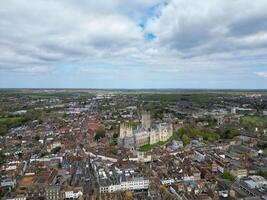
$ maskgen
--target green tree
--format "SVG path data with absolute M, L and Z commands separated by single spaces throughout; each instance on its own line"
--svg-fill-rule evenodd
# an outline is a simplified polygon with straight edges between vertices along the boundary
M 227 129 L 224 133 L 222 137 L 225 139 L 231 139 L 236 136 L 240 134 L 239 130 L 238 130 L 234 128 L 229 128 L 231 129 Z
M 184 145 L 186 145 L 190 143 L 190 138 L 185 134 L 184 134 L 181 139 L 182 140 Z
M 113 136 L 114 139 L 118 138 L 119 134 L 120 133 L 114 133 Z
M 3 152 L 0 152 L 0 165 L 5 163 L 5 159 L 6 157 Z
M 52 154 L 56 154 L 60 152 L 61 148 L 60 146 L 53 148 L 51 151 Z
M 0 135 L 5 135 L 6 134 L 8 130 L 5 124 L 0 124 Z
M 101 127 L 97 129 L 94 137 L 95 140 L 98 141 L 102 138 L 104 138 L 106 133 L 105 134 L 105 129 Z
M 35 135 L 34 138 L 34 140 L 39 141 L 40 140 L 40 136 L 39 135 Z

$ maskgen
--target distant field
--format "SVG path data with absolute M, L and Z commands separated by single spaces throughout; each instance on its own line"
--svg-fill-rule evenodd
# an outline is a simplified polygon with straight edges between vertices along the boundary
M 195 93 L 189 94 L 174 94 L 176 93 L 170 94 L 166 94 L 164 93 L 160 94 L 156 93 L 158 94 L 146 94 L 140 95 L 145 99 L 143 100 L 152 101 L 176 101 L 180 100 L 187 101 L 208 101 L 210 97 L 211 98 L 219 96 L 218 94 L 210 93 L 199 93 L 193 94 Z M 226 93 L 225 96 L 227 95 Z
M 21 118 L 19 117 L 8 117 L 6 118 L 0 118 L 0 123 L 13 123 L 21 120 Z
M 255 127 L 267 127 L 267 117 L 261 116 L 245 116 L 241 118 L 241 123 L 246 126 Z
M 7 117 L 5 118 L 0 118 L 0 135 L 3 135 L 7 133 L 8 129 L 14 127 L 19 126 L 23 124 L 25 120 L 20 117 Z
M 50 88 L 46 89 L 37 89 L 39 88 L 33 89 L 1 89 L 0 87 L 0 94 L 34 94 L 39 94 L 47 96 L 55 94 L 65 94 L 67 93 L 72 94 L 76 93 L 85 94 L 223 94 L 242 95 L 254 93 L 259 93 L 263 95 L 267 95 L 267 90 L 227 90 L 205 89 L 118 89 L 89 89 L 91 88 L 85 89 L 70 89 L 66 88 L 66 89 L 62 88 L 54 89 Z

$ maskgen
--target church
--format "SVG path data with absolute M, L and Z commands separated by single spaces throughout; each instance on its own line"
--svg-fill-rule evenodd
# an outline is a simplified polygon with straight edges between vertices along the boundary
M 173 132 L 172 124 L 170 123 L 166 123 L 152 124 L 151 121 L 150 116 L 150 112 L 146 111 L 143 111 L 141 117 L 141 125 L 134 129 L 127 123 L 121 123 L 120 128 L 120 133 L 118 139 L 118 145 L 119 147 L 123 147 L 131 149 L 136 149 L 141 146 L 148 144 L 154 144 L 161 141 L 166 141 L 172 136 Z

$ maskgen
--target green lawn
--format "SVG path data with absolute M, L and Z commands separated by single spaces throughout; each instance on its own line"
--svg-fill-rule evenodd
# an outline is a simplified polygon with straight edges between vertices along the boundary
M 4 118 L 0 118 L 0 123 L 13 123 L 21 119 L 20 117 L 8 117 Z
M 232 175 L 228 172 L 224 172 L 221 177 L 224 179 L 228 180 L 233 182 L 234 181 L 236 177 Z
M 171 140 L 172 142 L 173 137 L 170 137 L 168 140 L 163 142 L 164 141 L 161 141 L 151 145 L 149 144 L 144 145 L 140 147 L 140 151 L 147 152 L 153 149 L 154 148 L 160 147 L 170 142 Z

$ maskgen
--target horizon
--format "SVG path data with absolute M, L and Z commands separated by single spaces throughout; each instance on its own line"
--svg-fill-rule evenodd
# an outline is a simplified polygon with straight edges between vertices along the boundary
M 1 3 L 0 14 L 0 49 L 2 53 L 0 57 L 0 88 L 70 88 L 121 89 L 193 89 L 224 90 L 267 90 L 267 2 L 263 0 L 238 0 L 234 1 L 216 0 L 205 0 L 197 2 L 193 0 L 152 0 L 146 1 L 134 0 L 126 3 L 122 0 L 112 0 L 108 1 L 100 0 L 96 2 L 65 0 L 54 1 L 50 0 L 10 0 Z
M 251 89 L 233 88 L 228 88 L 230 89 L 224 88 L 65 88 L 61 87 L 63 88 L 0 88 L 0 90 L 43 90 L 67 90 L 97 90 L 106 91 L 104 90 L 110 91 L 114 91 L 123 90 L 128 91 L 126 90 L 133 91 L 176 91 L 240 91 L 255 92 L 260 91 L 258 92 L 263 92 L 267 91 L 267 89 Z

